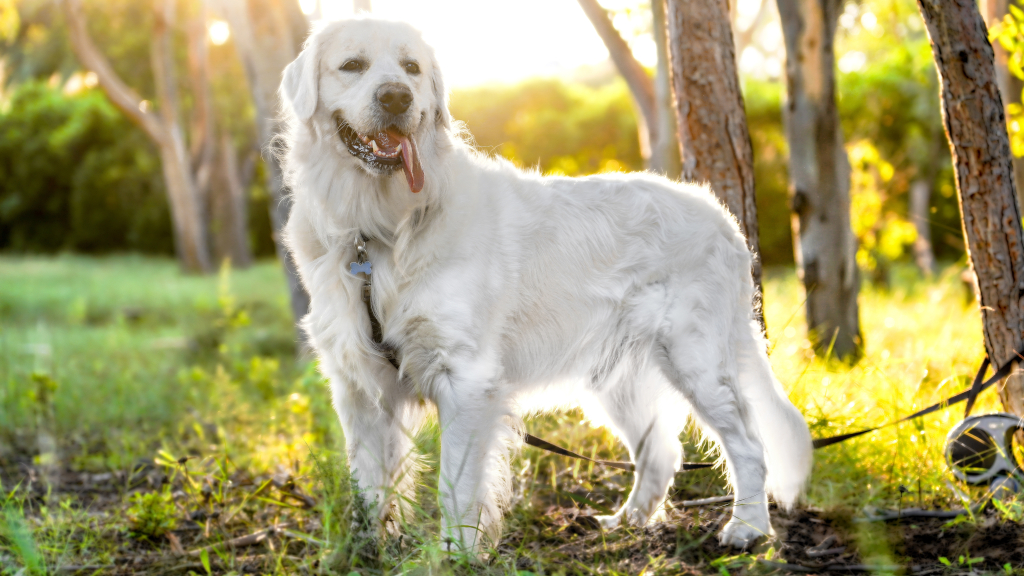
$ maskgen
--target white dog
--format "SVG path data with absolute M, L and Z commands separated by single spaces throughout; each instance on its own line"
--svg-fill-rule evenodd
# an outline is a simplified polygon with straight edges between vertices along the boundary
M 690 414 L 721 450 L 736 498 L 732 518 L 719 535 L 723 543 L 743 548 L 770 530 L 766 491 L 786 507 L 798 499 L 811 465 L 811 444 L 807 427 L 773 375 L 753 312 L 752 257 L 734 219 L 705 186 L 672 182 L 650 174 L 609 174 L 582 178 L 544 177 L 474 151 L 452 126 L 443 80 L 432 50 L 410 25 L 364 17 L 327 24 L 315 30 L 297 59 L 287 67 L 281 87 L 288 123 L 284 170 L 294 201 L 285 236 L 312 301 L 304 324 L 332 386 L 334 405 L 343 425 L 352 475 L 386 527 L 400 512 L 416 481 L 412 438 L 433 405 L 442 431 L 439 487 L 445 533 L 471 551 L 480 549 L 483 534 L 495 539 L 510 490 L 509 451 L 520 444 L 525 414 L 578 407 L 593 421 L 611 429 L 625 444 L 637 469 L 633 490 L 620 511 L 599 521 L 608 528 L 624 521 L 639 526 L 663 516 L 665 496 L 683 456 L 679 436 Z M 361 241 L 372 266 L 372 307 L 388 347 L 397 351 L 399 370 L 389 362 L 371 336 L 371 317 L 362 296 L 366 275 L 349 273 Z

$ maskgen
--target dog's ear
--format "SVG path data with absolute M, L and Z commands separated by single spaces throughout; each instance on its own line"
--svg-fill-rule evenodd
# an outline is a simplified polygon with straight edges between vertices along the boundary
M 311 118 L 316 109 L 318 98 L 319 60 L 315 43 L 310 40 L 306 45 L 298 57 L 285 68 L 280 89 L 280 93 L 283 100 L 288 102 L 300 120 L 306 121 Z
M 436 109 L 434 113 L 435 119 L 443 128 L 450 129 L 452 121 L 448 107 L 449 103 L 449 96 L 444 83 L 439 64 L 437 62 L 436 57 L 432 57 L 433 63 L 432 67 L 431 82 Z

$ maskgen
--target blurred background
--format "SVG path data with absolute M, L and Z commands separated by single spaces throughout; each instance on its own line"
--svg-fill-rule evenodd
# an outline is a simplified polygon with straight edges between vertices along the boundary
M 171 256 L 174 252 L 172 225 L 158 151 L 142 130 L 119 113 L 75 56 L 62 9 L 50 0 L 4 0 L 2 11 L 2 106 L 0 117 L 0 249 L 7 253 L 133 253 Z M 545 173 L 579 174 L 645 168 L 645 146 L 638 137 L 636 109 L 598 34 L 576 2 L 377 1 L 372 5 L 375 15 L 412 21 L 436 47 L 452 92 L 452 113 L 467 124 L 479 147 Z M 910 258 L 915 235 L 909 223 L 909 190 L 918 182 L 932 189 L 928 209 L 935 256 L 949 262 L 961 258 L 963 247 L 948 152 L 943 135 L 930 48 L 915 3 L 909 0 L 866 0 L 845 3 L 836 36 L 839 106 L 852 166 L 854 225 L 863 250 L 860 261 L 876 281 L 885 281 L 889 263 Z M 235 266 L 275 255 L 268 206 L 267 172 L 262 161 L 255 108 L 228 16 L 206 8 L 202 23 L 195 24 L 197 7 L 182 2 L 174 25 L 171 57 L 177 67 L 178 117 L 184 136 L 195 149 L 207 113 L 231 156 L 234 174 L 206 167 L 207 229 L 215 262 L 232 254 Z M 762 256 L 766 266 L 792 264 L 793 252 L 787 204 L 787 152 L 782 121 L 784 45 L 774 1 L 742 0 L 735 6 L 736 47 L 754 150 Z M 122 79 L 153 109 L 161 106 L 150 52 L 155 15 L 148 0 L 84 1 L 84 8 L 93 39 Z M 657 61 L 649 2 L 608 0 L 603 3 L 636 59 L 654 75 Z M 232 247 L 227 223 L 215 204 L 232 183 L 242 188 L 235 210 L 244 210 L 240 245 Z M 352 14 L 352 3 L 305 0 L 298 5 L 310 21 Z M 205 36 L 208 97 L 197 97 L 195 31 L 197 25 Z

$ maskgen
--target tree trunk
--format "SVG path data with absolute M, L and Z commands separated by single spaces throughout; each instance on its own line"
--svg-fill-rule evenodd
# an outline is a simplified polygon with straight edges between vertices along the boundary
M 615 28 L 607 11 L 595 0 L 578 0 L 579 4 L 589 19 L 608 50 L 613 62 L 629 88 L 635 104 L 639 111 L 638 120 L 638 129 L 642 156 L 649 167 L 653 167 L 651 161 L 653 144 L 659 141 L 660 137 L 658 131 L 659 125 L 656 104 L 654 83 L 641 64 L 637 61 L 626 42 Z
M 159 115 L 147 110 L 147 103 L 118 76 L 106 58 L 95 45 L 88 33 L 80 0 L 63 0 L 65 14 L 67 18 L 71 43 L 76 56 L 84 67 L 96 73 L 99 84 L 113 104 L 145 132 L 158 148 L 172 217 L 176 252 L 184 270 L 194 272 L 207 272 L 212 269 L 210 260 L 203 215 L 192 176 L 190 162 L 177 114 L 176 81 L 174 77 L 169 42 L 168 17 L 173 14 L 173 0 L 166 0 L 162 8 L 158 5 L 152 57 L 155 78 L 161 99 Z
M 652 0 L 653 31 L 658 54 L 656 74 L 654 81 L 656 114 L 657 118 L 657 142 L 651 142 L 650 169 L 674 180 L 681 176 L 681 168 L 676 127 L 675 109 L 673 104 L 668 42 L 668 34 L 665 10 L 665 0 Z
M 1009 71 L 1008 60 L 1009 55 L 997 41 L 993 46 L 995 57 L 995 66 L 997 82 L 1004 105 L 1020 104 L 1022 100 L 1022 91 L 1024 91 L 1024 81 L 1014 75 Z M 986 8 L 986 18 L 989 29 L 1009 13 L 1010 0 L 988 0 Z M 1024 182 L 1024 157 L 1013 157 L 1014 174 L 1016 182 Z M 1024 187 L 1018 187 L 1017 193 L 1018 199 L 1018 205 L 1024 205 Z M 1020 7 L 1020 2 L 1012 2 L 1013 5 Z
M 761 263 L 759 255 L 758 230 L 754 189 L 752 150 L 736 65 L 734 43 L 726 0 L 668 0 L 667 7 L 672 84 L 674 89 L 677 124 L 683 180 L 707 182 L 718 197 L 735 215 L 755 257 L 751 272 L 759 295 L 761 291 Z M 763 331 L 766 325 L 759 305 L 756 312 Z
M 214 252 L 220 262 L 227 257 L 233 266 L 240 268 L 248 267 L 253 262 L 248 236 L 248 206 L 247 195 L 241 179 L 237 159 L 237 154 L 230 138 L 227 134 L 223 134 L 220 139 L 215 158 L 216 162 L 212 172 L 209 195 L 210 226 Z
M 777 0 L 786 46 L 787 99 L 784 117 L 790 151 L 789 168 L 793 234 L 798 272 L 806 291 L 806 312 L 809 335 L 816 352 L 853 360 L 859 357 L 863 344 L 860 330 L 857 298 L 860 281 L 855 258 L 857 245 L 850 224 L 850 167 L 844 148 L 835 97 L 834 31 L 842 4 L 842 0 Z
M 267 185 L 271 196 L 270 215 L 277 254 L 285 270 L 293 316 L 297 322 L 309 312 L 309 297 L 300 282 L 295 264 L 281 240 L 281 231 L 288 218 L 292 201 L 284 186 L 280 163 L 273 149 L 275 137 L 281 133 L 280 114 L 277 91 L 284 68 L 298 55 L 308 30 L 308 25 L 295 0 L 220 0 L 217 4 L 234 32 L 234 43 L 242 61 L 256 110 L 257 131 L 267 168 Z M 300 355 L 309 351 L 305 333 L 297 327 L 297 348 Z
M 986 350 L 995 367 L 1013 358 L 1024 336 L 1024 240 L 1004 110 L 996 80 L 993 49 L 988 41 L 986 27 L 974 0 L 917 0 L 931 42 L 940 82 L 943 120 L 951 148 L 968 254 L 976 276 Z M 999 393 L 1005 410 L 1024 417 L 1024 380 L 1018 372 L 1007 378 Z

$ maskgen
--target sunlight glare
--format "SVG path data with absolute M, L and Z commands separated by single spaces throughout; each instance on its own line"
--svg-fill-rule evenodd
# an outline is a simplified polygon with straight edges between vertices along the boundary
M 609 57 L 607 50 L 577 2 L 541 0 L 523 0 L 513 3 L 495 3 L 476 0 L 447 0 L 443 2 L 424 2 L 420 0 L 373 0 L 373 16 L 409 22 L 423 32 L 425 38 L 435 49 L 449 87 L 463 87 L 496 82 L 513 83 L 529 77 L 545 76 L 570 77 L 579 67 L 603 64 Z M 320 0 L 322 19 L 333 20 L 352 16 L 353 0 Z M 647 42 L 638 38 L 633 46 L 641 63 L 653 67 L 656 56 L 653 41 Z M 606 0 L 601 3 L 605 8 L 616 8 L 619 2 Z
M 312 14 L 316 10 L 317 6 L 317 0 L 299 0 L 299 5 L 302 12 L 307 15 Z
M 857 51 L 849 51 L 840 58 L 837 63 L 837 66 L 841 72 L 846 73 L 856 72 L 863 68 L 867 61 L 867 57 L 863 52 Z
M 735 26 L 740 30 L 746 30 L 752 25 L 756 16 L 761 8 L 762 0 L 738 0 L 736 7 L 736 15 Z
M 222 20 L 212 20 L 208 27 L 209 36 L 212 43 L 219 46 L 226 43 L 230 36 L 230 29 L 228 23 Z

